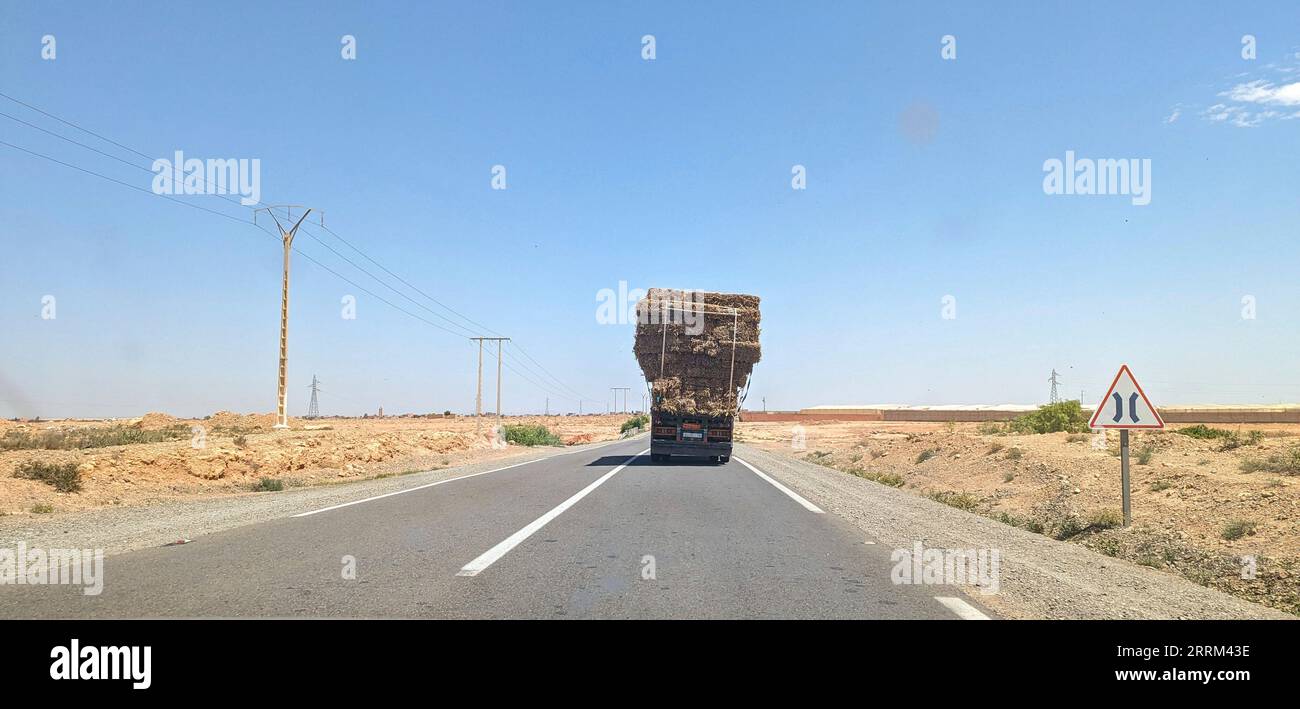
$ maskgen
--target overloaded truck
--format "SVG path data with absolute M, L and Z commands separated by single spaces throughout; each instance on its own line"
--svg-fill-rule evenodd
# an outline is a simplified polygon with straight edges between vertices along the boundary
M 651 288 L 637 306 L 637 325 L 634 352 L 645 377 L 650 395 L 651 460 L 662 463 L 675 456 L 706 458 L 719 464 L 730 460 L 736 416 L 748 390 L 753 365 L 760 360 L 759 331 L 759 298 L 751 295 Z

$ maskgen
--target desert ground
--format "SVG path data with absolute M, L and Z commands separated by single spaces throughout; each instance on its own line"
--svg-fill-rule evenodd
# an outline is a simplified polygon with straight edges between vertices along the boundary
M 1217 425 L 1218 438 L 1200 438 L 1169 431 L 1135 433 L 1132 438 L 1132 528 L 1122 528 L 1118 434 L 1013 434 L 996 424 L 820 421 L 802 423 L 801 445 L 793 423 L 751 422 L 739 424 L 737 439 L 771 452 L 832 468 L 1029 530 L 1079 544 L 1106 555 L 1140 563 L 1292 614 L 1300 609 L 1300 425 Z M 272 431 L 273 416 L 219 413 L 200 419 L 178 419 L 162 414 L 110 421 L 0 422 L 0 516 L 26 516 L 32 523 L 66 512 L 218 496 L 267 494 L 273 490 L 372 479 L 510 457 L 524 448 L 494 442 L 492 418 L 418 417 L 292 419 L 289 431 Z M 569 445 L 618 439 L 627 415 L 505 417 L 504 425 L 543 425 L 558 437 L 552 444 Z M 60 492 L 51 482 L 15 476 L 29 464 L 75 466 L 82 484 L 77 492 Z
M 37 515 L 114 506 L 146 505 L 171 499 L 243 493 L 253 495 L 266 488 L 322 485 L 423 471 L 510 456 L 520 451 L 521 446 L 494 444 L 492 417 L 478 422 L 472 417 L 409 417 L 290 419 L 290 430 L 273 431 L 274 415 L 220 412 L 201 419 L 178 419 L 161 413 L 110 421 L 63 420 L 40 422 L 0 421 L 0 515 Z M 566 445 L 617 439 L 628 415 L 503 417 L 503 425 L 544 425 Z M 75 465 L 81 474 L 81 490 L 63 493 L 44 481 L 14 477 L 23 466 L 33 463 Z
M 1060 539 L 1076 542 L 1099 552 L 1183 576 L 1198 583 L 1291 613 L 1300 614 L 1300 457 L 1300 425 L 1215 425 L 1236 434 L 1236 438 L 1198 438 L 1176 432 L 1186 425 L 1161 432 L 1135 432 L 1131 439 L 1132 527 L 1120 527 L 1121 492 L 1118 434 L 1007 434 L 995 424 L 827 421 L 802 423 L 802 445 L 791 422 L 750 422 L 739 428 L 740 440 L 766 450 L 830 467 Z

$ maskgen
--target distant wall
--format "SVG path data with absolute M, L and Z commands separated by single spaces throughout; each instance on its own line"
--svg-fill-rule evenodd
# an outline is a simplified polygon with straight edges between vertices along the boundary
M 875 411 L 839 414 L 810 414 L 795 412 L 762 412 L 742 411 L 739 418 L 743 422 L 756 422 L 763 421 L 776 422 L 799 421 L 884 421 L 885 419 L 881 411 Z
M 1019 411 L 884 409 L 880 410 L 857 410 L 851 413 L 805 413 L 789 411 L 769 412 L 742 411 L 739 418 L 743 422 L 880 421 L 905 422 L 975 422 L 1011 420 L 1023 413 Z M 1300 409 L 1161 409 L 1160 414 L 1166 423 L 1186 424 L 1203 423 L 1249 424 L 1272 423 L 1300 423 Z
M 1158 411 L 1166 423 L 1300 423 L 1300 409 L 1212 409 L 1198 410 L 1162 409 Z

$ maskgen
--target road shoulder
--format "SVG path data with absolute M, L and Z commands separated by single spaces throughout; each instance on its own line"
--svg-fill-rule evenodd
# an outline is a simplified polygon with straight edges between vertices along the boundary
M 1078 545 L 1058 541 L 829 468 L 738 444 L 738 455 L 829 512 L 846 519 L 880 543 L 896 549 L 910 549 L 919 541 L 927 548 L 954 549 L 998 549 L 1001 559 L 999 592 L 985 596 L 977 590 L 967 595 L 1007 618 L 1080 619 L 1295 619 L 1284 613 L 1253 604 L 1170 575 L 1096 553 Z

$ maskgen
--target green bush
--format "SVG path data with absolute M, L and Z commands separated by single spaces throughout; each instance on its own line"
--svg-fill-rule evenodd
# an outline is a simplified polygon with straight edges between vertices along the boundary
M 1039 407 L 1036 411 L 1024 414 L 1012 420 L 1009 425 L 1014 432 L 1026 434 L 1040 434 L 1057 432 L 1080 433 L 1088 431 L 1088 416 L 1082 409 L 1078 400 L 1069 400 Z
M 622 424 L 620 429 L 620 433 L 626 433 L 631 430 L 636 429 L 644 429 L 649 423 L 649 417 L 644 414 L 639 414 L 629 419 Z
M 559 436 L 550 432 L 548 428 L 542 425 L 529 425 L 520 424 L 504 426 L 504 433 L 506 441 L 513 444 L 527 446 L 550 445 L 548 446 L 562 445 L 562 441 Z
M 1020 460 L 1023 455 L 1023 451 L 1018 448 L 1012 448 L 1007 451 L 1006 456 L 1007 460 Z
M 1248 459 L 1242 462 L 1240 467 L 1243 472 L 1257 472 L 1262 471 L 1290 475 L 1300 475 L 1300 447 L 1281 453 L 1275 453 L 1263 459 Z
M 1073 516 L 1065 516 L 1058 522 L 1056 531 L 1054 535 L 1055 539 L 1063 541 L 1082 533 L 1086 528 L 1084 524 L 1077 518 Z
M 1233 435 L 1233 432 L 1229 430 L 1209 427 L 1203 424 L 1199 424 L 1175 430 L 1175 433 L 1199 439 L 1207 439 L 1224 438 Z
M 267 477 L 263 477 L 251 487 L 254 492 L 281 491 L 285 488 L 282 480 Z
M 979 424 L 977 428 L 977 432 L 982 435 L 1002 435 L 1006 433 L 1006 425 L 1002 423 L 994 421 L 987 421 Z
M 928 460 L 937 456 L 938 455 L 938 451 L 934 449 L 927 449 L 918 454 L 915 460 L 917 464 L 923 463 Z
M 994 515 L 993 519 L 1009 525 L 1024 529 L 1032 532 L 1041 534 L 1044 530 L 1043 524 L 1035 518 L 1028 516 L 1022 517 L 1003 511 Z
M 65 429 L 54 429 L 32 432 L 15 429 L 8 431 L 0 440 L 0 451 L 25 449 L 70 450 L 133 444 L 153 443 L 184 439 L 190 437 L 191 433 L 187 425 L 182 424 L 158 430 L 146 430 L 124 425 Z
M 1136 456 L 1138 465 L 1146 465 L 1150 463 L 1156 450 L 1153 445 L 1148 444 L 1137 450 Z
M 54 512 L 54 509 L 52 505 L 48 503 L 38 503 L 32 507 L 31 512 L 35 514 L 49 514 Z
M 1102 530 L 1123 526 L 1123 516 L 1121 512 L 1112 508 L 1108 508 L 1095 511 L 1087 520 L 1087 528 L 1092 529 Z
M 854 466 L 848 468 L 842 469 L 843 471 L 856 476 L 895 488 L 901 487 L 905 484 L 905 480 L 900 476 L 894 473 L 873 471 Z
M 19 466 L 14 473 L 14 477 L 35 480 L 49 484 L 60 492 L 70 493 L 80 491 L 82 487 L 82 476 L 77 463 L 56 464 L 37 461 L 30 461 Z
M 952 491 L 933 491 L 925 493 L 925 496 L 931 499 L 964 511 L 973 511 L 980 505 L 980 498 L 969 493 Z
M 1249 445 L 1258 445 L 1260 441 L 1264 438 L 1264 434 L 1260 431 L 1256 430 L 1251 430 L 1244 438 L 1235 431 L 1224 437 L 1220 446 L 1217 450 L 1220 452 L 1225 452 Z
M 1254 534 L 1257 525 L 1254 521 L 1238 519 L 1229 522 L 1224 526 L 1221 532 L 1221 537 L 1226 540 L 1237 540 L 1249 534 Z
M 869 478 L 879 483 L 896 488 L 900 488 L 904 485 L 905 481 L 900 475 L 893 473 L 879 473 Z

